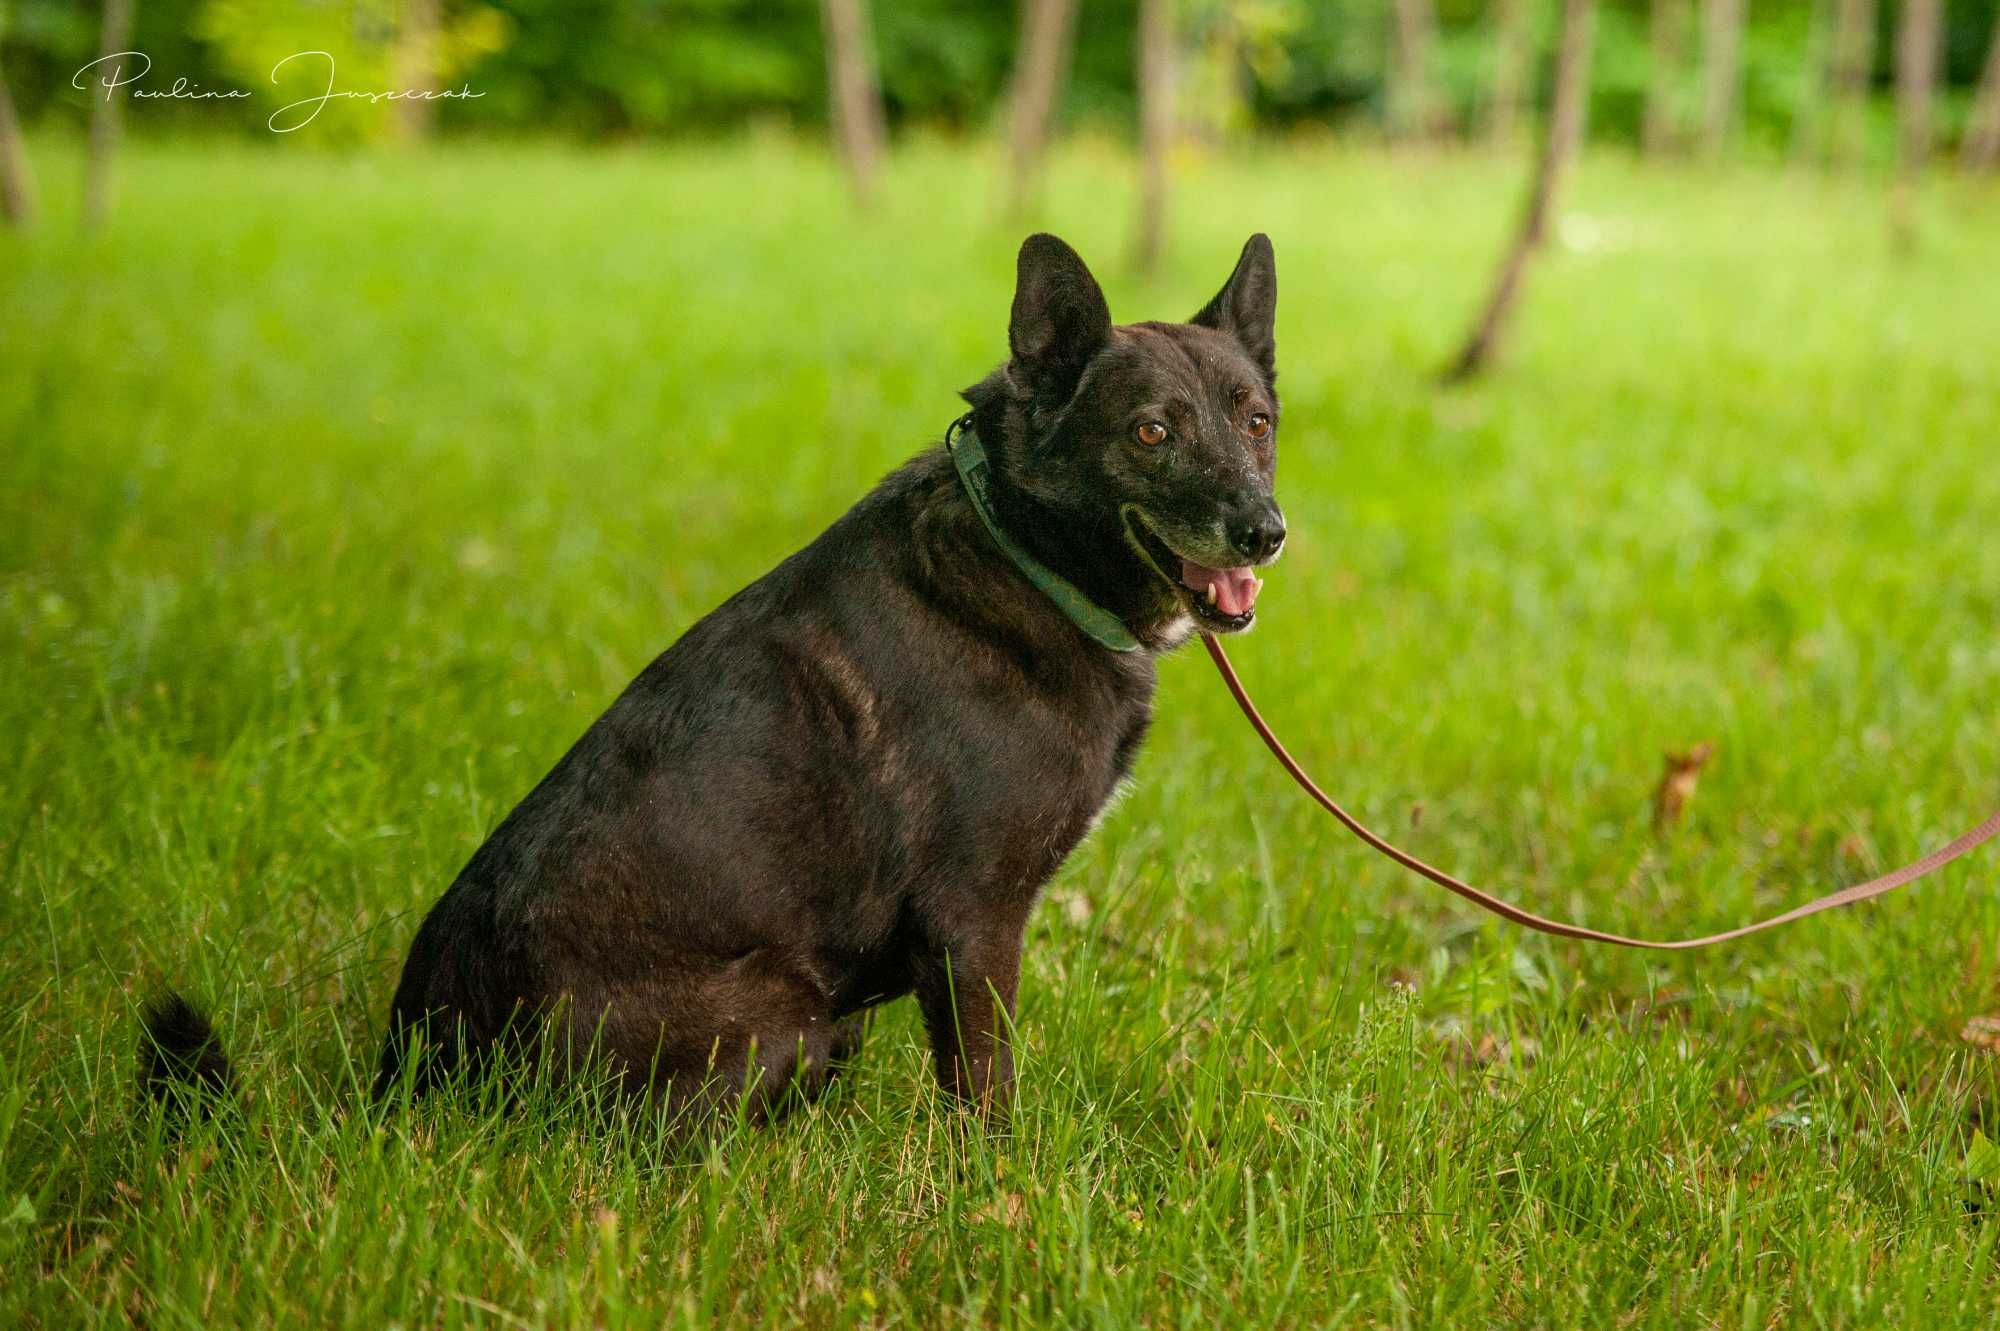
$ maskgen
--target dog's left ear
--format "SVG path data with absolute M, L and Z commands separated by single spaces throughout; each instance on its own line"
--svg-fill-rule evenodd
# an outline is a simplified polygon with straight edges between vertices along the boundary
M 1257 362 L 1267 382 L 1275 378 L 1275 346 L 1274 329 L 1276 298 L 1275 258 L 1271 242 L 1264 233 L 1256 233 L 1246 243 L 1233 272 L 1218 294 L 1191 320 L 1192 324 L 1231 334 Z

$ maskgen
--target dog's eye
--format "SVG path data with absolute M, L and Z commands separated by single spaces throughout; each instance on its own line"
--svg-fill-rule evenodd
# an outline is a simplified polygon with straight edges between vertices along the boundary
M 1156 446 L 1164 442 L 1168 435 L 1168 429 L 1158 421 L 1146 421 L 1136 427 L 1135 436 L 1140 443 L 1149 446 Z
M 1269 416 L 1263 413 L 1255 413 L 1249 419 L 1246 428 L 1251 437 L 1257 439 L 1263 439 L 1270 433 L 1271 423 Z

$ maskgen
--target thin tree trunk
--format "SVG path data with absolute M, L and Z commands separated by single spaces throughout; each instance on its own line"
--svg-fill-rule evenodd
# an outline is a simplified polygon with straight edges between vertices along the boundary
M 32 171 L 21 131 L 4 75 L 0 70 L 0 219 L 17 228 L 24 229 L 33 224 L 38 210 Z
M 1733 142 L 1737 127 L 1742 75 L 1742 46 L 1747 7 L 1746 0 L 1703 0 L 1705 81 L 1702 151 L 1711 158 L 1721 156 Z
M 121 117 L 124 93 L 122 87 L 101 88 L 102 97 L 93 107 L 86 154 L 81 220 L 85 230 L 100 225 L 110 210 L 114 189 L 113 168 L 121 130 Z M 107 58 L 128 50 L 133 16 L 133 0 L 104 0 L 101 29 L 100 58 Z
M 1931 114 L 1937 76 L 1942 29 L 1940 0 L 1904 0 L 1897 44 L 1898 175 L 1892 202 L 1892 222 L 1899 247 L 1910 248 L 1915 240 L 1915 192 L 1930 154 L 1932 129 Z
M 1519 231 L 1500 268 L 1490 299 L 1459 355 L 1445 373 L 1445 382 L 1457 382 L 1476 376 L 1490 362 L 1518 296 L 1532 255 L 1542 246 L 1559 201 L 1562 183 L 1582 136 L 1588 93 L 1596 0 L 1565 0 L 1553 102 Z
M 1836 163 L 1849 164 L 1860 156 L 1865 139 L 1867 104 L 1872 78 L 1875 46 L 1876 0 L 1836 0 L 1831 76 L 1832 94 L 1831 156 Z
M 1010 98 L 1010 164 L 1009 207 L 1017 214 L 1027 210 L 1032 201 L 1054 119 L 1055 107 L 1066 79 L 1072 46 L 1076 13 L 1075 0 L 1023 0 L 1021 34 Z
M 1643 150 L 1650 155 L 1661 155 L 1678 150 L 1681 145 L 1679 106 L 1680 86 L 1686 59 L 1688 0 L 1651 0 L 1650 25 L 1650 69 L 1642 132 Z
M 2000 13 L 1996 13 L 1993 35 L 1990 39 L 1987 57 L 1962 146 L 1962 161 L 1966 169 L 1977 172 L 1990 171 L 2000 164 Z
M 1828 103 L 1827 82 L 1822 73 L 1831 67 L 1831 36 L 1827 0 L 1810 0 L 1806 58 L 1807 78 L 1802 81 L 1799 100 L 1794 108 L 1791 153 L 1794 161 L 1802 163 L 1816 160 L 1822 155 Z
M 398 33 L 393 55 L 395 70 L 391 86 L 398 91 L 436 92 L 439 82 L 439 0 L 402 0 Z M 426 138 L 434 126 L 436 101 L 414 96 L 393 101 L 391 127 L 396 137 L 407 141 Z
M 1448 131 L 1447 115 L 1436 83 L 1437 20 L 1432 0 L 1394 0 L 1394 38 L 1390 93 L 1390 132 L 1395 139 L 1441 139 Z
M 1168 155 L 1172 142 L 1175 111 L 1175 23 L 1172 0 L 1140 0 L 1137 28 L 1137 62 L 1141 152 L 1138 226 L 1135 253 L 1136 264 L 1145 273 L 1155 270 L 1163 251 L 1168 192 Z
M 1931 114 L 1938 68 L 1941 33 L 1941 10 L 1939 0 L 1903 0 L 1897 55 L 1897 94 L 1899 158 L 1907 175 L 1920 173 L 1929 155 L 1931 144 Z
M 865 208 L 873 201 L 886 135 L 884 112 L 874 56 L 866 0 L 821 0 L 829 83 L 829 102 L 836 136 L 857 202 Z
M 1530 27 L 1527 0 L 1495 0 L 1493 41 L 1494 45 L 1493 78 L 1487 120 L 1488 139 L 1496 146 L 1504 146 L 1512 142 L 1518 133 L 1532 53 L 1532 32 Z

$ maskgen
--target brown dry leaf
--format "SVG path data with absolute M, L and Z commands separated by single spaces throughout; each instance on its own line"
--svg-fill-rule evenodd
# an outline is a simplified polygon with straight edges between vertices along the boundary
M 1478 1065 L 1487 1066 L 1519 1060 L 1522 1064 L 1532 1063 L 1539 1054 L 1539 1042 L 1530 1036 L 1507 1040 L 1486 1031 L 1472 1048 L 1472 1058 Z
M 1680 822 L 1696 790 L 1700 773 L 1714 756 L 1717 746 L 1711 741 L 1701 741 L 1682 751 L 1668 751 L 1665 755 L 1664 772 L 1655 793 L 1653 825 L 1656 833 L 1664 831 Z
M 1010 1229 L 1019 1228 L 1023 1221 L 1026 1209 L 1024 1195 L 1018 1192 L 1008 1192 L 974 1211 L 974 1219 L 996 1223 Z
M 1991 1053 L 2000 1053 L 2000 1015 L 1977 1015 L 1968 1019 L 1960 1033 L 1960 1040 Z

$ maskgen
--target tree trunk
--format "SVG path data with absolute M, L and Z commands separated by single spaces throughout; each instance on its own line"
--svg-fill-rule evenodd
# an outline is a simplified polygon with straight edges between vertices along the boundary
M 1990 171 L 2000 164 L 2000 13 L 1997 13 L 1984 68 L 1968 123 L 1962 150 L 1963 165 L 1970 171 Z
M 1050 135 L 1056 105 L 1067 74 L 1073 40 L 1076 13 L 1075 0 L 1024 0 L 1019 48 L 1010 97 L 1010 169 L 1009 206 L 1016 214 L 1026 212 L 1033 199 L 1042 161 Z
M 1931 144 L 1931 114 L 1938 69 L 1941 32 L 1941 12 L 1939 0 L 1904 0 L 1898 39 L 1897 62 L 1897 95 L 1899 160 L 1907 177 L 1920 173 L 1929 155 Z
M 1688 0 L 1651 0 L 1650 25 L 1650 69 L 1642 132 L 1643 151 L 1652 156 L 1675 152 L 1681 145 L 1678 104 L 1685 59 Z
M 4 74 L 0 69 L 0 219 L 22 230 L 33 224 L 38 209 L 31 167 Z
M 1436 83 L 1437 20 L 1432 0 L 1394 0 L 1394 40 L 1391 65 L 1389 124 L 1392 137 L 1400 139 L 1441 139 L 1449 132 L 1448 117 Z
M 1494 67 L 1487 122 L 1488 138 L 1496 147 L 1511 144 L 1518 133 L 1532 53 L 1532 34 L 1526 0 L 1496 0 L 1494 16 Z
M 1553 102 L 1518 234 L 1502 264 L 1488 303 L 1458 357 L 1444 374 L 1445 382 L 1459 382 L 1477 375 L 1490 362 L 1523 283 L 1530 258 L 1542 244 L 1559 201 L 1561 186 L 1582 134 L 1588 95 L 1596 0 L 1565 0 Z
M 873 52 L 866 0 L 821 0 L 829 83 L 829 103 L 836 137 L 857 202 L 864 207 L 872 203 L 886 136 L 884 111 Z
M 1135 258 L 1140 271 L 1150 272 L 1157 268 L 1163 249 L 1168 190 L 1168 154 L 1172 144 L 1175 110 L 1175 25 L 1172 0 L 1140 0 L 1137 28 L 1137 64 L 1140 125 L 1140 171 L 1139 210 Z
M 1737 127 L 1742 69 L 1742 45 L 1746 14 L 1746 0 L 1703 0 L 1705 56 L 1703 151 L 1710 158 L 1721 156 L 1733 142 Z
M 1832 94 L 1831 154 L 1836 163 L 1850 163 L 1860 156 L 1865 140 L 1867 105 L 1872 80 L 1875 44 L 1876 0 L 1836 0 L 1831 76 Z
M 1915 241 L 1915 192 L 1930 153 L 1932 106 L 1937 76 L 1942 29 L 1940 0 L 1904 0 L 1898 34 L 1896 90 L 1898 121 L 1898 174 L 1892 200 L 1892 223 L 1899 248 L 1910 249 Z
M 1823 73 L 1831 68 L 1830 48 L 1831 40 L 1828 16 L 1828 0 L 1810 0 L 1805 59 L 1807 76 L 1801 83 L 1799 98 L 1793 113 L 1791 153 L 1795 162 L 1815 161 L 1822 155 L 1828 97 L 1827 82 Z
M 103 95 L 93 108 L 87 144 L 81 218 L 85 230 L 97 227 L 109 212 L 113 196 L 113 166 L 120 137 L 123 88 L 98 88 Z M 101 29 L 100 58 L 106 58 L 129 50 L 134 0 L 104 0 Z M 122 81 L 122 76 L 109 81 Z
M 392 57 L 394 69 L 390 85 L 397 91 L 436 92 L 439 82 L 439 0 L 402 0 L 397 38 Z M 393 136 L 409 142 L 427 137 L 434 125 L 436 102 L 425 98 L 404 98 L 391 103 Z

